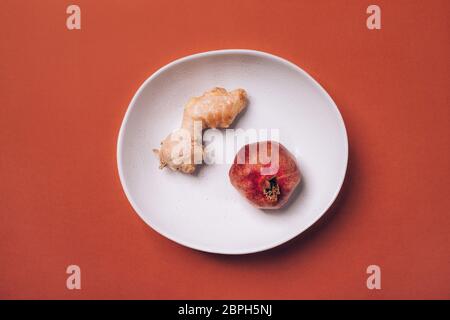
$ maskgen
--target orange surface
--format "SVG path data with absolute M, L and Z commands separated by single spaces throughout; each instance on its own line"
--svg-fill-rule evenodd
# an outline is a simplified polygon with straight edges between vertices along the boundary
M 450 1 L 373 1 L 382 8 L 382 30 L 370 32 L 366 27 L 368 1 L 264 1 L 260 0 L 208 1 L 146 1 L 76 0 L 82 11 L 82 31 L 68 31 L 65 26 L 67 1 L 0 0 L 0 298 L 7 298 L 295 298 L 450 298 L 450 219 L 449 214 L 450 102 Z M 221 256 L 193 251 L 167 240 L 152 230 L 134 213 L 121 188 L 116 167 L 116 141 L 121 121 L 130 100 L 140 84 L 157 69 L 174 59 L 193 53 L 222 48 L 247 48 L 265 51 L 287 58 L 305 69 L 325 87 L 341 109 L 349 134 L 350 156 L 348 175 L 338 201 L 319 223 L 303 235 L 275 250 L 248 256 Z M 371 264 L 380 265 L 382 272 L 382 291 L 366 289 L 366 267 Z M 82 289 L 69 291 L 66 287 L 66 266 L 78 264 L 82 271 Z

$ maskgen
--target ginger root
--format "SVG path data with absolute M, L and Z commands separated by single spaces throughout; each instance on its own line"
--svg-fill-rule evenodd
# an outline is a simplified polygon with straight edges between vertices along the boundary
M 246 92 L 242 89 L 237 89 L 229 92 L 222 88 L 217 87 L 205 92 L 202 96 L 191 98 L 185 106 L 183 116 L 181 127 L 170 134 L 162 141 L 160 149 L 153 149 L 154 153 L 159 157 L 161 169 L 167 167 L 175 171 L 179 170 L 184 173 L 193 173 L 196 168 L 196 164 L 201 162 L 203 158 L 202 130 L 209 128 L 225 128 L 229 127 L 236 117 L 247 105 L 247 97 Z

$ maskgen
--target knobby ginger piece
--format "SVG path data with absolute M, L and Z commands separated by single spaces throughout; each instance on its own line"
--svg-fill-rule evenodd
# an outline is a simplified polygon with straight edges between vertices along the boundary
M 203 146 L 201 140 L 202 130 L 209 128 L 228 128 L 232 123 L 236 117 L 247 105 L 247 95 L 244 89 L 237 89 L 229 92 L 223 88 L 216 87 L 206 92 L 202 96 L 191 98 L 185 106 L 183 116 L 181 128 L 174 131 L 165 138 L 161 143 L 160 149 L 153 150 L 160 160 L 160 168 L 167 167 L 175 171 L 180 171 L 184 173 L 193 173 L 196 168 L 196 164 L 201 162 L 203 158 Z

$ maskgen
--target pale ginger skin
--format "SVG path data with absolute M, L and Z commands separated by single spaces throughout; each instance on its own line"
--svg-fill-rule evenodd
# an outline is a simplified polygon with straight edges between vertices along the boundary
M 196 168 L 196 163 L 202 162 L 203 156 L 203 146 L 201 140 L 202 130 L 209 128 L 228 128 L 232 123 L 236 117 L 247 105 L 247 97 L 246 92 L 242 89 L 237 89 L 229 92 L 222 88 L 217 87 L 205 92 L 202 96 L 191 98 L 185 106 L 183 116 L 181 127 L 170 134 L 161 142 L 161 146 L 159 150 L 154 150 L 160 161 L 160 168 L 167 167 L 175 171 L 180 171 L 184 173 L 193 173 Z M 187 133 L 189 138 L 182 139 Z M 190 145 L 186 145 L 190 141 Z

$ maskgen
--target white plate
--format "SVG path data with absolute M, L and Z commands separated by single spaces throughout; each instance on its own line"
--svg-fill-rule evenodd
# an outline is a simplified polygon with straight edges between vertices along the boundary
M 135 210 L 146 223 L 162 235 L 182 245 L 203 251 L 226 254 L 241 254 L 261 251 L 280 245 L 303 232 L 322 216 L 336 198 L 345 177 L 348 155 L 348 143 L 344 122 L 335 104 L 322 87 L 304 71 L 292 63 L 270 54 L 249 50 L 221 50 L 192 55 L 173 62 L 160 69 L 144 82 L 135 95 L 128 108 L 119 133 L 117 152 L 118 168 L 121 182 L 127 197 Z M 301 171 L 303 180 L 300 188 L 285 208 L 278 211 L 263 211 L 252 207 L 231 185 L 228 178 L 229 164 L 204 165 L 195 176 L 158 169 L 158 162 L 151 150 L 159 146 L 161 140 L 180 125 L 184 105 L 189 98 L 200 94 L 216 85 L 230 90 L 240 87 L 248 92 L 250 105 L 234 126 L 240 128 L 278 128 L 280 132 L 280 141 L 295 155 Z

